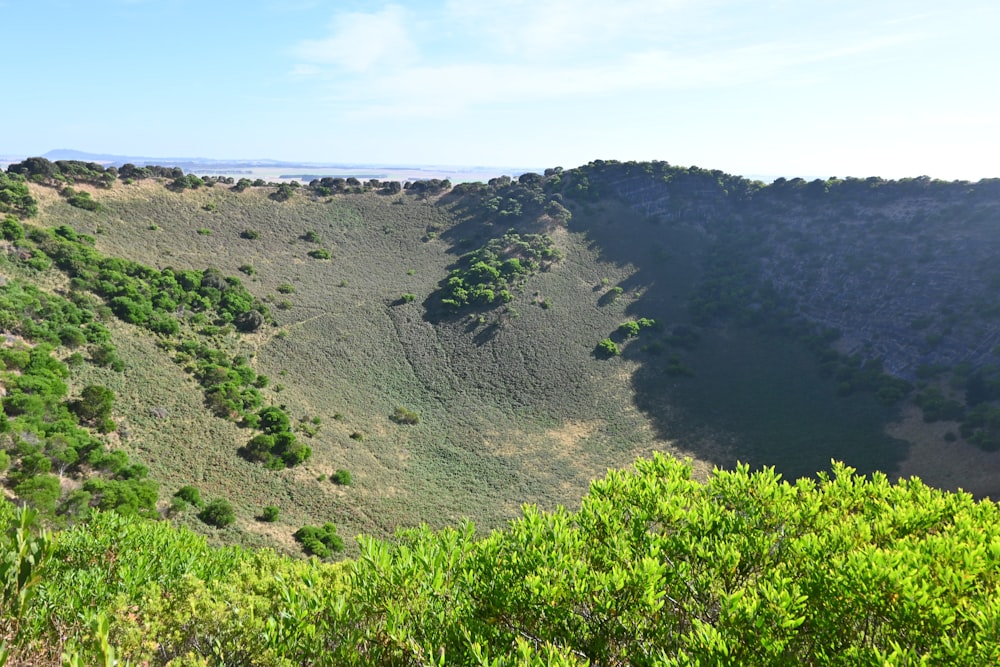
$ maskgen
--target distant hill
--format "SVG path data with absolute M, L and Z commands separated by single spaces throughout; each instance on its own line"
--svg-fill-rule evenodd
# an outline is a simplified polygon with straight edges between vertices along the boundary
M 140 165 L 149 165 L 154 164 L 184 167 L 186 165 L 202 165 L 209 166 L 218 165 L 252 167 L 280 167 L 301 166 L 305 163 L 290 162 L 266 159 L 220 159 L 197 157 L 162 157 L 132 156 L 90 153 L 71 149 L 54 149 L 41 156 L 52 161 L 61 160 L 76 160 L 118 166 L 128 163 Z
M 68 160 L 97 163 L 102 165 L 119 167 L 126 164 L 133 164 L 141 166 L 156 165 L 178 167 L 188 172 L 204 174 L 252 175 L 267 178 L 288 180 L 305 176 L 360 175 L 375 172 L 382 178 L 395 178 L 401 180 L 415 180 L 423 178 L 449 178 L 454 182 L 485 180 L 504 173 L 519 174 L 530 170 L 524 167 L 469 165 L 406 165 L 375 163 L 355 163 L 299 162 L 268 159 L 226 159 L 195 157 L 156 157 L 90 153 L 71 149 L 55 149 L 41 156 L 51 161 Z M 23 159 L 19 157 L 9 160 L 13 162 Z

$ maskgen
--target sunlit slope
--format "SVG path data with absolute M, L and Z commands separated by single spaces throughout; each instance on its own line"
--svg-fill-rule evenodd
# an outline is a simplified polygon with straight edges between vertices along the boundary
M 242 277 L 254 295 L 269 299 L 278 324 L 243 338 L 256 369 L 272 378 L 267 400 L 286 405 L 294 418 L 319 418 L 323 425 L 309 442 L 314 457 L 300 468 L 277 472 L 240 460 L 235 451 L 250 435 L 204 411 L 198 389 L 151 339 L 124 325 L 115 329 L 116 341 L 130 367 L 123 377 L 108 379 L 130 433 L 122 443 L 164 483 L 163 497 L 185 484 L 197 484 L 206 496 L 225 495 L 239 506 L 240 527 L 280 538 L 282 529 L 252 519 L 263 505 L 280 504 L 286 531 L 309 521 L 336 520 L 346 535 L 363 530 L 384 534 L 400 524 L 449 524 L 466 515 L 490 526 L 514 514 L 522 502 L 575 504 L 591 479 L 652 449 L 671 449 L 635 406 L 631 383 L 638 361 L 596 359 L 594 345 L 617 327 L 644 286 L 629 286 L 619 299 L 606 299 L 610 286 L 626 284 L 635 267 L 602 258 L 602 249 L 588 233 L 553 230 L 565 258 L 550 270 L 532 277 L 502 318 L 489 313 L 482 324 L 467 317 L 431 320 L 424 305 L 464 247 L 475 246 L 497 230 L 467 221 L 448 209 L 408 196 L 351 195 L 315 202 L 299 196 L 281 204 L 254 190 L 236 194 L 222 187 L 177 193 L 145 183 L 94 193 L 106 209 L 98 213 L 76 210 L 41 191 L 43 225 L 67 224 L 96 237 L 99 251 L 159 267 L 214 268 Z M 396 424 L 389 418 L 399 405 L 420 414 L 416 425 Z M 347 488 L 332 485 L 326 477 L 339 468 L 350 469 L 355 483 Z M 607 209 L 630 224 L 643 224 L 623 207 Z M 331 251 L 331 260 L 313 259 L 307 253 L 320 247 Z M 667 299 L 660 310 L 680 312 L 681 301 Z M 155 407 L 167 407 L 167 419 L 149 416 Z M 308 230 L 317 233 L 319 243 L 302 239 Z M 410 303 L 398 303 L 404 292 L 418 297 Z

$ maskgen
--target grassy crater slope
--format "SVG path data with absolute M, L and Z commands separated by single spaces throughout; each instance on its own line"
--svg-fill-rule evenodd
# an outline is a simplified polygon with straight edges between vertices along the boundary
M 112 336 L 129 368 L 123 376 L 103 378 L 119 396 L 118 408 L 130 428 L 122 444 L 163 483 L 163 497 L 186 484 L 196 484 L 206 497 L 227 496 L 237 507 L 237 523 L 228 539 L 290 542 L 290 534 L 304 523 L 336 520 L 345 536 L 362 531 L 388 535 L 397 525 L 446 525 L 468 516 L 490 527 L 515 514 L 523 501 L 575 504 L 592 478 L 654 449 L 671 449 L 651 430 L 647 417 L 634 407 L 630 379 L 639 363 L 621 358 L 603 362 L 593 357 L 594 344 L 624 319 L 631 295 L 606 304 L 602 285 L 624 282 L 634 270 L 630 265 L 601 261 L 601 250 L 584 234 L 558 230 L 554 240 L 565 256 L 556 268 L 533 276 L 503 314 L 458 316 L 431 323 L 423 304 L 462 253 L 505 231 L 412 196 L 347 195 L 313 202 L 300 195 L 280 204 L 255 188 L 239 194 L 220 187 L 175 193 L 154 182 L 92 192 L 103 208 L 95 213 L 70 207 L 49 190 L 35 187 L 43 226 L 66 224 L 96 237 L 98 251 L 162 268 L 218 268 L 226 274 L 253 271 L 244 281 L 256 296 L 269 300 L 279 324 L 242 339 L 256 369 L 272 378 L 265 400 L 287 406 L 294 419 L 318 417 L 322 425 L 309 443 L 314 455 L 306 465 L 277 473 L 236 457 L 248 434 L 203 409 L 199 389 L 148 336 L 128 326 L 115 327 Z M 279 525 L 256 522 L 254 516 L 266 505 L 281 506 Z M 400 405 L 420 415 L 418 424 L 397 424 L 390 418 Z M 349 469 L 354 482 L 348 487 L 333 485 L 327 477 L 337 469 Z M 308 253 L 323 247 L 332 259 L 313 259 Z M 405 292 L 419 297 L 410 303 L 399 300 Z

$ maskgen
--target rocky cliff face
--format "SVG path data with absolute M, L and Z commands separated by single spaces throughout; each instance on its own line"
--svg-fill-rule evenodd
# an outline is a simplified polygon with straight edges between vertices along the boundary
M 841 333 L 840 350 L 868 359 L 881 358 L 888 373 L 912 379 L 920 365 L 969 363 L 976 367 L 1000 361 L 1000 179 L 975 183 L 934 181 L 925 177 L 888 182 L 878 178 L 819 181 L 781 180 L 767 186 L 716 171 L 677 168 L 661 163 L 592 163 L 571 177 L 584 184 L 583 194 L 619 197 L 637 211 L 665 223 L 695 224 L 713 238 L 741 235 L 759 279 L 776 290 L 800 316 Z

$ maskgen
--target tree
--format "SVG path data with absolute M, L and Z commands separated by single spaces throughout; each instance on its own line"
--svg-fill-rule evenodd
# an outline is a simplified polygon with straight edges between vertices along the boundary
M 267 464 L 271 461 L 272 457 L 271 451 L 275 443 L 275 439 L 273 435 L 263 434 L 258 434 L 249 441 L 239 452 L 248 461 Z
M 61 491 L 58 477 L 48 474 L 42 474 L 30 477 L 19 483 L 14 489 L 17 495 L 37 510 L 45 514 L 52 514 L 55 510 L 55 502 L 59 498 Z
M 71 410 L 77 415 L 82 422 L 93 424 L 99 424 L 109 419 L 113 407 L 115 396 L 113 392 L 105 387 L 98 385 L 88 385 L 81 392 L 80 398 L 70 403 Z
M 259 311 L 255 309 L 237 315 L 234 320 L 234 324 L 240 331 L 249 333 L 258 330 L 266 321 L 264 315 Z
M 258 415 L 260 419 L 259 425 L 261 430 L 268 434 L 275 434 L 280 432 L 289 431 L 290 425 L 290 421 L 286 412 L 279 407 L 275 406 L 269 406 L 259 411 Z
M 294 187 L 287 183 L 283 183 L 278 186 L 278 188 L 268 197 L 274 201 L 283 202 L 289 200 L 294 193 Z

